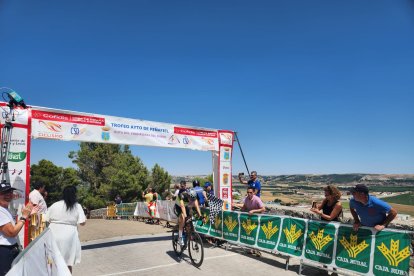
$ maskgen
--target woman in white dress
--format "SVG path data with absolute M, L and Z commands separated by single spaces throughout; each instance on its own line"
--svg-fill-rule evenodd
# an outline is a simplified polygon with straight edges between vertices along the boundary
M 86 219 L 81 205 L 77 203 L 76 190 L 75 186 L 66 186 L 63 191 L 63 200 L 56 202 L 48 209 L 46 217 L 50 223 L 49 227 L 56 241 L 58 247 L 70 271 L 72 272 L 72 266 L 75 264 L 80 263 L 81 257 L 81 246 L 78 233 L 77 224 L 85 225 Z

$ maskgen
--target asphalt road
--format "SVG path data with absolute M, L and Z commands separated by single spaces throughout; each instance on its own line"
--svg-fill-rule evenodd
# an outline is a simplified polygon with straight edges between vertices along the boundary
M 249 254 L 240 247 L 233 246 L 228 250 L 219 247 L 214 249 L 210 244 L 205 244 L 205 255 L 203 265 L 198 269 L 192 265 L 188 256 L 188 251 L 184 251 L 183 258 L 178 258 L 173 250 L 172 246 L 170 233 L 160 233 L 162 234 L 130 236 L 121 238 L 118 237 L 85 242 L 82 245 L 82 262 L 74 267 L 73 275 L 97 276 L 128 275 L 178 275 L 182 276 L 191 275 L 218 275 L 222 276 L 227 275 L 248 275 L 252 276 L 269 275 L 297 275 L 299 267 L 299 263 L 298 259 L 291 259 L 290 262 L 289 270 L 285 270 L 285 260 L 272 254 L 263 253 L 261 257 L 256 257 Z M 321 270 L 310 268 L 304 271 L 304 275 L 323 275 Z

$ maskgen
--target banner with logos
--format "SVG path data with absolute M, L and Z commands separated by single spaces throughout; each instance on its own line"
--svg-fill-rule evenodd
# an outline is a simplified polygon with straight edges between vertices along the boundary
M 219 155 L 216 161 L 218 169 L 218 177 L 215 178 L 218 184 L 216 188 L 219 190 L 218 196 L 224 201 L 224 210 L 230 210 L 232 202 L 232 163 L 233 145 L 234 133 L 231 131 L 218 130 L 219 144 Z
M 336 229 L 335 225 L 316 221 L 308 221 L 308 229 L 306 237 L 306 242 L 304 255 L 306 259 L 326 264 L 331 264 L 333 260 Z
M 5 275 L 10 276 L 16 275 L 25 276 L 37 275 L 60 276 L 70 276 L 71 274 L 67 266 L 65 261 L 61 255 L 56 243 L 50 230 L 47 228 L 41 235 L 31 242 L 29 246 L 17 256 L 13 263 L 11 270 Z
M 375 275 L 408 275 L 410 264 L 410 239 L 407 239 L 407 234 L 403 233 L 387 231 L 382 231 L 375 234 L 374 252 L 373 271 Z
M 30 122 L 28 109 L 15 108 L 12 115 L 10 113 L 10 109 L 4 103 L 0 103 L 0 106 L 2 115 L 0 119 L 0 129 L 2 139 L 3 137 L 3 132 L 8 131 L 8 135 L 4 132 L 4 137 L 10 136 L 10 146 L 8 154 L 8 175 L 5 179 L 9 178 L 11 186 L 17 189 L 13 194 L 13 199 L 8 208 L 15 219 L 16 218 L 21 215 L 21 211 L 25 204 L 27 198 L 28 201 L 30 171 L 28 169 L 30 165 L 30 143 L 29 130 Z M 18 234 L 19 243 L 23 246 L 27 245 L 28 239 L 26 234 L 28 229 L 27 226 Z M 10 132 L 4 128 L 7 117 L 10 120 L 12 127 Z M 3 177 L 3 171 L 1 171 L 1 177 Z
M 202 226 L 196 225 L 196 231 L 237 244 L 271 252 L 283 254 L 326 265 L 332 268 L 344 269 L 355 273 L 369 275 L 409 275 L 410 249 L 411 240 L 408 232 L 388 229 L 378 232 L 372 228 L 362 227 L 355 233 L 352 226 L 338 223 L 332 223 L 275 215 L 251 215 L 239 212 L 223 211 L 215 217 L 214 225 L 208 222 Z M 203 213 L 208 214 L 208 210 L 204 208 Z
M 194 150 L 211 151 L 213 150 L 218 151 L 218 134 L 217 130 L 192 127 L 149 121 L 116 117 L 110 116 L 51 109 L 40 107 L 31 107 L 32 117 L 32 138 L 38 138 L 71 141 L 78 141 L 135 145 L 177 148 L 185 148 Z

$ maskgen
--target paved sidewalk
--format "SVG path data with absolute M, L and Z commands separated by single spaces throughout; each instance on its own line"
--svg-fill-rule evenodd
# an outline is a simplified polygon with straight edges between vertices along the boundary
M 150 234 L 166 233 L 171 230 L 161 225 L 156 225 L 144 223 L 139 221 L 119 220 L 90 219 L 88 219 L 85 226 L 78 226 L 81 242 L 93 240 L 103 239 L 115 237 Z M 162 222 L 164 226 L 166 222 Z

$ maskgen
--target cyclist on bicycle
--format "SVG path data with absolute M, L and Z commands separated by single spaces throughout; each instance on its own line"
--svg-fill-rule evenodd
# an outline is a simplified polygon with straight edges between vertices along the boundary
M 197 212 L 200 217 L 202 217 L 202 216 L 197 198 L 197 194 L 195 190 L 193 189 L 187 190 L 189 189 L 180 189 L 180 191 L 177 197 L 175 205 L 175 210 L 177 214 L 178 218 L 179 230 L 179 242 L 181 246 L 184 246 L 185 244 L 184 240 L 182 236 L 185 223 L 187 216 L 190 215 L 190 208 L 196 207 Z

